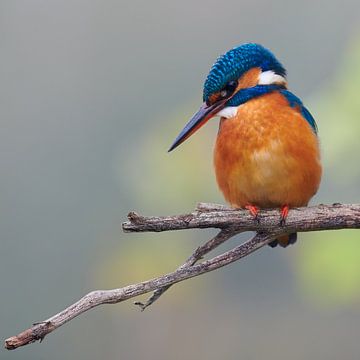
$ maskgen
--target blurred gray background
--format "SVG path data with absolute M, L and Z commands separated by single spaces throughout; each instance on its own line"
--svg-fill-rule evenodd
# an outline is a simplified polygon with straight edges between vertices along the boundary
M 358 85 L 360 81 L 360 1 L 343 0 L 321 1 L 160 1 L 33 1 L 3 0 L 0 4 L 0 166 L 1 286 L 0 309 L 0 338 L 4 339 L 23 330 L 34 322 L 46 319 L 93 289 L 119 287 L 173 270 L 201 243 L 215 232 L 205 231 L 134 235 L 121 233 L 121 223 L 130 209 L 148 215 L 190 212 L 198 201 L 223 202 L 215 182 L 212 167 L 212 149 L 218 121 L 211 122 L 171 156 L 165 151 L 184 124 L 200 105 L 203 80 L 218 55 L 243 42 L 258 42 L 272 49 L 288 70 L 291 90 L 303 99 L 318 122 L 323 154 L 324 176 L 321 189 L 313 202 L 359 202 L 360 175 L 359 158 L 360 108 Z M 11 352 L 0 350 L 0 359 L 158 359 L 320 359 L 360 359 L 360 234 L 354 230 L 301 235 L 297 245 L 287 250 L 266 248 L 227 268 L 175 286 L 152 307 L 141 314 L 130 302 L 94 309 L 49 335 L 42 344 L 36 344 Z M 223 251 L 242 240 L 236 238 L 218 251 Z

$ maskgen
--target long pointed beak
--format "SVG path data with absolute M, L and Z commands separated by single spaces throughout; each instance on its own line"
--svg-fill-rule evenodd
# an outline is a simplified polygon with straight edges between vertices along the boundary
M 208 105 L 205 103 L 201 106 L 198 112 L 193 115 L 193 116 L 180 133 L 175 140 L 168 151 L 169 152 L 173 150 L 187 139 L 201 127 L 210 119 L 217 113 L 224 108 L 227 99 L 222 100 L 224 101 L 218 102 L 212 105 Z

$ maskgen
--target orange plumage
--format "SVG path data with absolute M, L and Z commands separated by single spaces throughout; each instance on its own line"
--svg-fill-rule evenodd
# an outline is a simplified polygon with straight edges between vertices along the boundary
M 317 190 L 320 182 L 321 174 L 320 156 L 318 140 L 313 130 L 297 108 L 290 107 L 285 97 L 277 91 L 251 100 L 240 106 L 235 117 L 227 119 L 222 118 L 216 143 L 214 155 L 214 160 L 217 182 L 227 201 L 234 207 L 244 207 L 250 204 L 262 208 L 279 207 L 285 205 L 292 207 L 306 205 Z

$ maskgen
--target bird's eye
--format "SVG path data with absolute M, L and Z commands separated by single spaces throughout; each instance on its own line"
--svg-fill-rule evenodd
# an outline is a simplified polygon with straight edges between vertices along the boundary
M 220 92 L 220 96 L 223 98 L 229 97 L 229 96 L 233 94 L 236 89 L 237 85 L 238 85 L 237 81 L 229 81 L 225 86 Z

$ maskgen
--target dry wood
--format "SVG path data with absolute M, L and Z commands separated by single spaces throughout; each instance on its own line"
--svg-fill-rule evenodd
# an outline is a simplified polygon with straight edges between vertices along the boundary
M 42 339 L 48 334 L 79 315 L 97 306 L 104 304 L 115 304 L 148 292 L 155 291 L 145 304 L 136 303 L 144 309 L 156 300 L 173 284 L 214 270 L 227 265 L 244 257 L 267 244 L 283 233 L 356 228 L 360 228 L 360 204 L 346 205 L 339 204 L 327 205 L 322 205 L 306 208 L 291 209 L 286 222 L 282 227 L 279 223 L 280 217 L 278 210 L 263 210 L 257 222 L 246 211 L 230 209 L 220 205 L 200 203 L 193 213 L 182 215 L 158 217 L 144 217 L 133 213 L 129 213 L 129 221 L 122 224 L 125 232 L 163 231 L 198 228 L 217 228 L 221 229 L 218 235 L 198 248 L 187 261 L 174 272 L 146 281 L 121 288 L 109 290 L 99 290 L 91 292 L 59 313 L 42 322 L 36 323 L 31 327 L 17 335 L 5 340 L 5 347 L 10 350 Z M 251 230 L 258 232 L 254 237 L 233 249 L 213 258 L 196 264 L 207 253 L 222 243 L 240 232 Z

